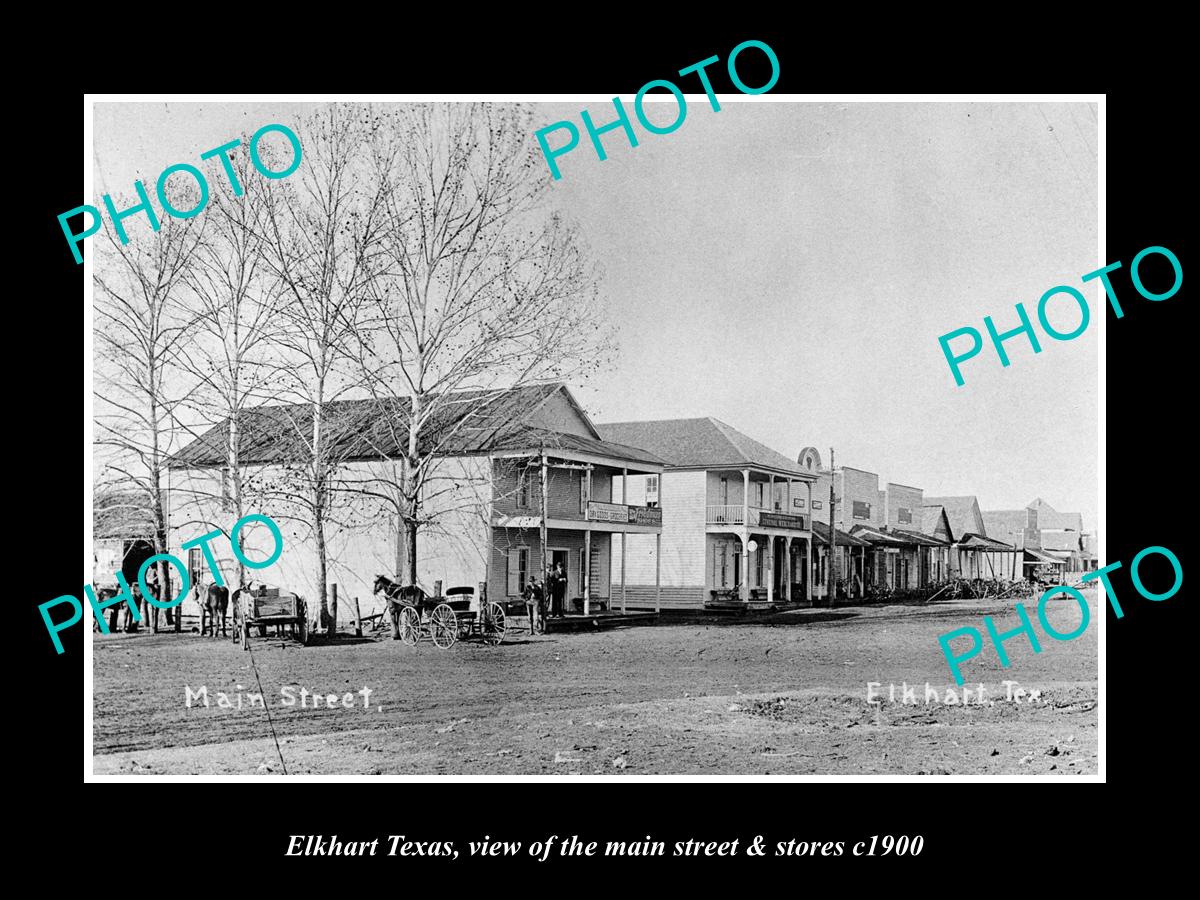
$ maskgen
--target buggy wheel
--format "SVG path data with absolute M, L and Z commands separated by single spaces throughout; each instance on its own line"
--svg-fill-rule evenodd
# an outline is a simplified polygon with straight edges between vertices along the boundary
M 408 645 L 416 645 L 420 638 L 420 615 L 412 606 L 402 606 L 399 615 L 399 629 L 402 642 Z
M 457 617 L 451 607 L 445 603 L 441 603 L 434 610 L 430 619 L 430 630 L 432 639 L 435 645 L 441 649 L 447 649 L 453 646 L 458 637 L 458 626 Z
M 488 603 L 483 611 L 480 628 L 483 639 L 487 644 L 495 646 L 502 642 L 506 632 L 506 617 L 503 608 L 500 603 L 492 601 Z

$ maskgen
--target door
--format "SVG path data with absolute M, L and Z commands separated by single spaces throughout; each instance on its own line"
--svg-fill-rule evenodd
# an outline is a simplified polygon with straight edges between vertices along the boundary
M 550 564 L 555 570 L 560 562 L 566 575 L 567 583 L 563 601 L 563 612 L 570 609 L 571 598 L 576 596 L 576 587 L 577 573 L 573 572 L 570 563 L 570 552 L 566 549 L 548 548 L 550 553 Z

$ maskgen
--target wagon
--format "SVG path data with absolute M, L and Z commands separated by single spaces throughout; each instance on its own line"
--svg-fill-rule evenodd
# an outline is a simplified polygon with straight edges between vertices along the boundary
M 235 637 L 240 640 L 243 649 L 249 649 L 250 628 L 258 626 L 264 634 L 267 626 L 288 626 L 293 636 L 306 646 L 309 638 L 306 602 L 299 595 L 276 588 L 263 586 L 256 589 L 241 589 L 235 593 L 233 607 Z
M 475 637 L 492 646 L 502 643 L 506 630 L 506 618 L 503 606 L 495 601 L 485 603 L 481 612 L 475 608 L 475 589 L 469 586 L 450 588 L 444 596 L 430 596 L 418 586 L 408 586 L 401 591 L 399 625 L 401 641 L 409 645 L 415 645 L 427 635 L 438 648 L 449 649 L 458 641 Z

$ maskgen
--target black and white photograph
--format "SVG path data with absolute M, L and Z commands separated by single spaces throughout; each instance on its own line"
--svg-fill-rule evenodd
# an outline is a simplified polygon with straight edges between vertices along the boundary
M 177 98 L 96 95 L 90 102 L 90 185 L 76 216 L 60 221 L 90 296 L 91 585 L 81 598 L 91 779 L 110 780 L 315 777 L 581 779 L 756 777 L 1102 780 L 1099 704 L 1105 525 L 1102 321 L 1111 306 L 1103 238 L 1104 96 L 797 96 L 744 85 L 714 95 L 693 75 L 615 100 L 511 97 Z M 1177 259 L 1164 247 L 1123 263 L 1145 298 L 1168 296 Z M 66 603 L 42 611 L 51 641 L 70 614 Z M 1145 303 L 1122 281 L 1121 303 Z

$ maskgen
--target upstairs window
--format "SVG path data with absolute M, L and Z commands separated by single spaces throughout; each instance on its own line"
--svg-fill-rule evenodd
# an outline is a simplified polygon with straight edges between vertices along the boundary
M 530 480 L 528 468 L 520 468 L 517 474 L 516 503 L 516 507 L 520 509 L 528 509 L 530 502 Z
M 646 505 L 649 507 L 657 507 L 659 500 L 659 475 L 649 475 L 646 480 Z

